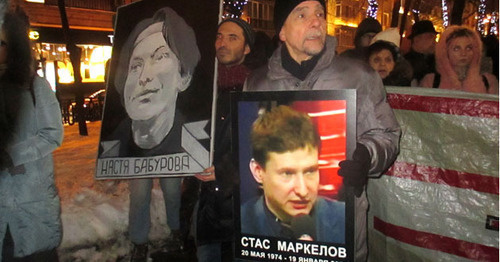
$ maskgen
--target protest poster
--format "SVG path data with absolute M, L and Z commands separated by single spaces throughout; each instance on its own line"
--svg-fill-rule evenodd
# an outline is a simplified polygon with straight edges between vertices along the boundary
M 108 69 L 106 96 L 96 167 L 96 179 L 181 176 L 192 175 L 200 172 L 209 165 L 210 145 L 210 120 L 213 95 L 215 52 L 213 47 L 218 21 L 220 6 L 219 1 L 173 1 L 143 0 L 119 8 L 117 12 L 113 42 L 113 53 Z
M 369 261 L 499 261 L 499 99 L 498 95 L 484 94 L 443 89 L 423 88 L 387 87 L 388 100 L 403 131 L 400 143 L 400 152 L 393 166 L 378 179 L 371 179 L 367 192 L 370 208 L 368 215 Z
M 237 166 L 238 173 L 234 189 L 235 245 L 235 258 L 250 261 L 352 261 L 354 254 L 354 196 L 351 188 L 343 187 L 342 178 L 338 176 L 338 163 L 351 155 L 355 146 L 355 90 L 322 90 L 315 91 L 246 92 L 233 94 L 231 108 L 233 133 L 233 159 Z

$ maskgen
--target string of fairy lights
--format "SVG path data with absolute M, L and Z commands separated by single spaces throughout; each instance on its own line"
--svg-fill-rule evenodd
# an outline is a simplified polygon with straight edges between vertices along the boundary
M 243 10 L 244 6 L 248 3 L 248 0 L 224 0 L 223 5 L 224 10 L 224 14 L 222 16 L 223 19 L 228 18 L 239 18 L 243 14 Z
M 494 35 L 498 35 L 498 25 L 499 21 L 498 12 L 496 11 L 492 13 L 490 21 L 490 34 Z
M 486 0 L 480 0 L 480 2 L 478 8 L 478 15 L 476 16 L 477 22 L 477 29 L 480 33 L 482 35 L 486 35 L 490 34 L 493 35 L 498 36 L 498 25 L 499 21 L 498 16 L 498 11 L 495 11 L 490 14 L 486 14 Z
M 367 17 L 371 17 L 375 19 L 377 18 L 378 5 L 378 1 L 376 0 L 368 0 L 368 6 L 367 13 Z
M 484 34 L 485 30 L 485 24 L 484 24 L 486 9 L 486 0 L 480 0 L 480 3 L 478 7 L 478 18 L 477 16 L 478 25 L 477 23 L 478 31 L 482 34 Z
M 442 14 L 443 22 L 443 26 L 446 27 L 449 25 L 449 22 L 448 9 L 446 0 L 442 0 Z
M 495 11 L 490 14 L 486 14 L 486 0 L 480 0 L 478 8 L 478 15 L 476 16 L 477 22 L 477 30 L 483 35 L 491 34 L 498 36 L 498 30 L 499 16 L 498 11 Z M 244 8 L 248 3 L 248 0 L 223 0 L 223 7 L 224 11 L 222 17 L 223 19 L 230 18 L 239 18 L 242 16 Z M 377 19 L 378 6 L 378 0 L 367 0 L 368 6 L 366 16 L 371 17 Z M 447 0 L 441 0 L 443 25 L 446 28 L 449 24 L 449 16 L 448 5 Z M 413 10 L 414 13 L 419 11 L 417 10 Z

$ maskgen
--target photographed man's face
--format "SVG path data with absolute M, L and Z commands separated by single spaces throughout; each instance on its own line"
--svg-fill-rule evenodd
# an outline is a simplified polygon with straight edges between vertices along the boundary
M 273 214 L 283 221 L 288 222 L 294 217 L 300 215 L 308 215 L 313 207 L 317 199 L 319 184 L 318 153 L 318 148 L 306 147 L 299 149 L 282 153 L 278 153 L 272 152 L 268 154 L 268 160 L 264 168 L 254 162 L 254 166 L 251 165 L 252 172 L 257 181 L 261 183 L 263 188 L 265 200 L 267 206 Z
M 177 94 L 178 94 L 182 80 L 180 73 L 180 63 L 178 59 L 166 42 L 161 32 L 157 32 L 146 37 L 136 44 L 130 59 L 127 78 L 125 83 L 124 94 L 124 102 L 126 110 L 130 118 L 134 120 L 148 120 L 166 110 L 175 110 Z
M 322 50 L 324 46 L 326 37 L 326 21 L 324 7 L 317 1 L 304 1 L 294 8 L 287 18 L 279 34 L 280 40 L 285 43 L 290 54 L 293 59 L 300 63 L 301 62 L 309 59 L 313 56 L 319 54 Z
M 215 43 L 216 53 L 217 58 L 220 63 L 228 66 L 232 66 L 240 64 L 244 61 L 245 57 L 250 51 L 249 46 L 245 43 L 245 39 L 242 28 L 236 24 L 232 22 L 226 22 L 221 24 L 218 30 Z

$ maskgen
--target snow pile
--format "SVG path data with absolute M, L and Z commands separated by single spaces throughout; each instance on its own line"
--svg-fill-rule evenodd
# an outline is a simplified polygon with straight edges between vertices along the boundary
M 132 245 L 128 237 L 128 227 L 129 193 L 127 180 L 104 180 L 98 181 L 94 180 L 95 166 L 100 129 L 100 122 L 87 122 L 89 136 L 80 136 L 78 125 L 64 126 L 64 140 L 62 146 L 53 152 L 56 185 L 58 189 L 61 202 L 63 233 L 62 243 L 58 248 L 60 261 L 124 261 L 128 258 Z M 151 207 L 151 227 L 149 237 L 152 251 L 160 247 L 170 233 L 166 220 L 165 208 L 162 194 L 157 178 L 153 184 Z
M 130 252 L 131 244 L 127 235 L 129 200 L 129 194 L 126 182 L 96 181 L 93 187 L 81 189 L 72 199 L 62 200 L 62 209 L 63 237 L 62 242 L 58 249 L 61 261 L 116 261 L 127 257 Z M 166 239 L 170 232 L 166 223 L 165 208 L 161 191 L 156 182 L 152 192 L 151 215 L 152 224 L 149 236 L 150 242 L 155 246 L 160 246 L 162 241 Z M 95 185 L 105 185 L 100 187 Z

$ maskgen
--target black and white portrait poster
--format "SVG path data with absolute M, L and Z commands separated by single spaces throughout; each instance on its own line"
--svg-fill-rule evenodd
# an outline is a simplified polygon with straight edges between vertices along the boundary
M 215 52 L 214 47 L 220 4 L 218 0 L 197 1 L 143 0 L 119 8 L 116 16 L 112 58 L 109 64 L 105 104 L 95 177 L 99 179 L 178 176 L 194 175 L 209 166 L 210 142 L 210 119 L 213 94 Z
M 251 261 L 352 261 L 353 257 L 354 198 L 351 188 L 343 188 L 342 179 L 337 173 L 339 168 L 338 163 L 351 154 L 355 146 L 355 90 L 325 90 L 316 91 L 246 92 L 232 96 L 233 128 L 233 142 L 234 161 L 239 164 L 239 179 L 235 184 L 235 258 Z

